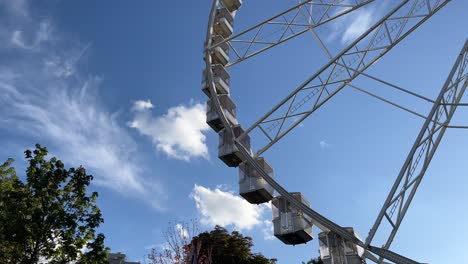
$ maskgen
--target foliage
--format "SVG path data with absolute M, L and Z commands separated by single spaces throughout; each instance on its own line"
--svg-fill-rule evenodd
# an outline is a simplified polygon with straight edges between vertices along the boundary
M 88 175 L 83 167 L 66 169 L 63 162 L 54 157 L 46 161 L 48 150 L 37 143 L 34 151 L 26 150 L 25 156 L 29 164 L 26 171 L 26 183 L 21 182 L 11 165 L 13 161 L 10 159 L 0 167 L 0 263 L 68 263 L 78 260 L 82 263 L 106 263 L 109 249 L 104 247 L 104 235 L 99 234 L 95 237 L 95 230 L 103 221 L 101 213 L 96 204 L 97 195 L 96 191 L 88 195 L 86 190 L 93 178 L 92 174 Z M 85 253 L 80 252 L 84 248 L 89 250 Z
M 96 236 L 96 238 L 92 241 L 88 242 L 86 248 L 90 251 L 88 251 L 80 257 L 80 258 L 77 262 L 77 264 L 83 264 L 108 263 L 108 257 L 110 249 L 104 246 L 104 242 L 105 236 L 101 233 Z
M 21 211 L 23 204 L 14 202 L 16 199 L 20 200 L 24 193 L 20 192 L 14 192 L 15 189 L 22 186 L 18 178 L 14 169 L 11 165 L 13 163 L 13 159 L 9 159 L 0 166 L 0 263 L 9 263 L 6 258 L 6 256 L 10 256 L 14 259 L 18 259 L 19 251 L 15 249 L 19 246 L 15 241 L 8 242 L 6 239 L 9 231 L 13 226 L 17 220 L 16 217 L 18 211 Z M 7 199 L 13 202 L 8 202 L 7 202 Z
M 192 235 L 196 233 L 185 224 L 185 232 L 181 232 L 180 228 L 170 226 L 165 236 L 167 244 L 165 248 L 162 252 L 154 248 L 149 255 L 149 264 L 187 264 L 192 262 L 195 258 L 197 259 L 193 263 L 202 264 L 275 264 L 277 260 L 267 258 L 261 254 L 250 252 L 253 245 L 252 238 L 243 235 L 237 231 L 229 232 L 224 228 L 217 226 L 211 232 L 203 232 L 195 236 Z M 186 235 L 191 233 L 191 239 Z M 192 226 L 198 227 L 198 224 Z M 167 235 L 169 232 L 171 235 Z
M 252 238 L 248 237 L 244 237 L 240 232 L 234 231 L 229 234 L 226 229 L 216 225 L 215 229 L 209 232 L 204 232 L 193 238 L 193 240 L 202 245 L 199 256 L 201 260 L 205 260 L 208 262 L 200 262 L 203 263 L 211 263 L 215 264 L 219 263 L 234 264 L 270 264 L 277 263 L 275 259 L 270 260 L 266 258 L 261 254 L 251 254 L 251 248 L 253 245 Z
M 307 262 L 308 263 L 302 262 L 302 264 L 323 264 L 323 262 L 319 256 L 318 258 L 312 259 Z

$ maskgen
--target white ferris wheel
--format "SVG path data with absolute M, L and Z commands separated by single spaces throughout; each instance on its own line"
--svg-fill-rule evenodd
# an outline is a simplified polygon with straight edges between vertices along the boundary
M 367 262 L 407 264 L 420 263 L 389 250 L 402 221 L 436 150 L 447 128 L 468 128 L 449 124 L 458 106 L 463 105 L 460 101 L 468 84 L 468 41 L 466 41 L 437 97 L 431 99 L 370 74 L 365 71 L 434 15 L 449 5 L 450 0 L 405 0 L 389 1 L 380 18 L 348 45 L 344 46 L 334 55 L 317 30 L 326 25 L 382 0 L 301 0 L 290 7 L 244 30 L 234 32 L 234 23 L 237 12 L 241 12 L 242 0 L 214 0 L 210 14 L 204 50 L 205 69 L 203 73 L 202 91 L 208 96 L 207 109 L 207 122 L 213 130 L 219 134 L 218 156 L 228 167 L 239 167 L 239 194 L 252 204 L 271 202 L 273 214 L 274 235 L 286 244 L 301 244 L 312 240 L 312 225 L 324 231 L 318 235 L 322 260 L 328 264 L 355 264 Z M 366 239 L 362 241 L 351 227 L 343 227 L 313 209 L 306 198 L 299 192 L 289 192 L 273 178 L 273 169 L 263 154 L 338 93 L 346 86 L 425 119 L 424 123 Z M 237 107 L 230 93 L 236 90 L 231 85 L 229 68 L 258 55 L 267 56 L 269 50 L 310 31 L 328 59 L 321 68 L 296 87 L 269 111 L 259 116 L 258 120 L 249 126 L 242 126 L 237 117 Z M 428 114 L 422 115 L 389 100 L 365 90 L 352 82 L 358 77 L 365 77 L 430 103 L 432 107 Z M 383 246 L 373 246 L 373 240 L 377 233 L 387 238 Z M 253 151 L 251 141 L 259 142 L 259 148 Z M 386 229 L 380 228 L 384 222 L 391 227 Z

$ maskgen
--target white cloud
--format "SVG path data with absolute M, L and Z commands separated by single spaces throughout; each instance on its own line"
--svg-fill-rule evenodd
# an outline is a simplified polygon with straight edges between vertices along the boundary
M 134 102 L 133 109 L 135 111 L 144 111 L 150 109 L 154 107 L 150 100 L 149 99 L 145 101 L 143 100 L 138 100 Z
M 18 30 L 15 30 L 12 35 L 11 39 L 11 43 L 15 45 L 16 46 L 23 48 L 26 48 L 26 44 L 25 44 L 22 36 L 22 32 Z
M 328 143 L 324 140 L 323 140 L 319 142 L 320 147 L 323 149 L 330 147 L 330 144 Z
M 272 240 L 275 238 L 274 233 L 274 229 L 273 224 L 271 220 L 264 220 L 263 222 L 263 226 L 261 229 L 265 240 Z
M 328 42 L 336 41 L 337 38 L 340 38 L 341 43 L 345 44 L 353 41 L 363 33 L 370 28 L 371 25 L 375 20 L 379 12 L 387 5 L 384 3 L 380 3 L 375 6 L 361 8 L 350 13 L 329 23 L 329 28 L 330 30 L 327 39 Z
M 188 231 L 182 224 L 178 223 L 175 226 L 176 229 L 179 235 L 182 239 L 187 239 L 189 238 L 189 234 Z
M 197 209 L 201 217 L 200 222 L 205 225 L 212 226 L 216 225 L 225 226 L 233 225 L 236 229 L 243 230 L 249 230 L 256 226 L 262 226 L 263 223 L 262 216 L 267 206 L 263 205 L 252 205 L 242 198 L 231 193 L 223 191 L 217 188 L 213 190 L 199 185 L 195 185 L 192 191 L 191 197 L 194 199 Z
M 148 107 L 152 102 L 148 101 L 141 105 L 134 104 L 134 109 L 136 108 L 141 111 L 134 111 L 134 118 L 129 124 L 130 127 L 134 128 L 141 134 L 151 138 L 157 150 L 162 152 L 172 158 L 188 161 L 193 158 L 200 157 L 208 159 L 208 149 L 205 143 L 206 136 L 203 133 L 210 128 L 206 123 L 205 110 L 205 106 L 199 103 L 193 104 L 187 106 L 181 105 L 169 108 L 166 114 L 154 117 L 149 110 L 152 107 Z
M 79 73 L 76 66 L 87 47 L 60 43 L 51 37 L 51 24 L 47 22 L 40 23 L 39 27 L 32 21 L 19 21 L 26 29 L 14 29 L 13 37 L 18 45 L 25 39 L 34 39 L 34 44 L 47 43 L 48 49 L 17 49 L 10 58 L 4 58 L 0 67 L 0 130 L 22 137 L 31 144 L 38 142 L 46 145 L 53 154 L 64 160 L 66 166 L 78 166 L 82 164 L 94 177 L 94 183 L 129 196 L 141 198 L 157 208 L 161 208 L 165 195 L 156 179 L 146 177 L 144 166 L 139 162 L 135 142 L 126 127 L 119 124 L 118 115 L 107 110 L 98 98 L 97 91 L 101 82 L 100 78 L 95 76 L 84 78 Z M 0 143 L 11 139 L 1 138 Z M 10 37 L 1 40 L 14 41 Z M 32 32 L 30 37 L 23 32 Z
M 356 12 L 358 12 L 359 13 L 354 16 L 352 20 L 347 22 L 351 22 L 347 28 L 346 29 L 342 37 L 342 43 L 346 43 L 355 39 L 358 37 L 368 29 L 369 29 L 372 21 L 373 15 L 373 10 L 363 9 Z
M 34 33 L 34 37 L 30 38 L 31 40 L 29 44 L 27 42 L 23 31 L 17 29 L 13 31 L 11 35 L 10 42 L 14 46 L 18 48 L 37 51 L 39 50 L 40 46 L 50 40 L 52 35 L 52 28 L 49 21 L 42 21 L 39 26 Z
M 88 49 L 89 49 L 90 45 L 85 45 L 82 49 L 78 50 L 73 50 L 67 51 L 66 56 L 55 55 L 51 55 L 44 59 L 44 63 L 50 74 L 54 75 L 54 76 L 59 78 L 64 77 L 66 78 L 72 76 L 76 73 L 77 69 L 77 65 L 84 55 Z

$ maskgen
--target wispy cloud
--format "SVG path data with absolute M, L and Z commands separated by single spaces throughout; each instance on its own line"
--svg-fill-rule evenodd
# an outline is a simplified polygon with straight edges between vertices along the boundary
M 271 220 L 264 220 L 263 222 L 263 226 L 261 229 L 265 240 L 274 240 L 275 236 L 274 235 L 274 229 L 273 224 Z
M 177 231 L 179 236 L 184 239 L 188 239 L 189 237 L 189 233 L 187 229 L 180 223 L 177 223 L 175 226 L 175 227 Z
M 378 15 L 379 10 L 383 8 L 385 4 L 381 4 L 378 6 L 364 7 L 354 11 L 330 23 L 329 30 L 329 34 L 327 40 L 330 42 L 339 39 L 342 44 L 346 44 L 354 40 L 366 31 L 372 24 L 376 19 Z
M 330 146 L 330 144 L 324 140 L 321 140 L 319 143 L 320 147 L 323 149 L 329 148 Z
M 8 7 L 16 12 L 9 13 L 12 18 L 17 19 L 22 28 L 3 28 L 2 32 L 10 32 L 10 35 L 2 34 L 1 42 L 14 44 L 15 49 L 8 58 L 3 59 L 0 68 L 0 128 L 17 136 L 21 135 L 32 144 L 36 142 L 45 142 L 51 151 L 71 166 L 83 165 L 95 176 L 94 183 L 124 194 L 141 198 L 157 208 L 161 208 L 161 201 L 165 196 L 155 178 L 146 177 L 145 168 L 138 159 L 136 144 L 125 127 L 119 124 L 118 115 L 107 110 L 97 94 L 102 80 L 96 76 L 83 77 L 77 69 L 77 65 L 87 47 L 54 41 L 53 26 L 48 20 L 37 23 L 32 19 L 23 19 L 28 10 L 15 10 L 20 7 Z M 11 47 L 0 47 L 0 52 L 8 52 Z M 28 44 L 25 40 L 33 40 Z M 30 32 L 29 36 L 23 32 Z
M 52 29 L 49 21 L 41 21 L 39 26 L 33 37 L 26 38 L 23 31 L 18 29 L 13 31 L 11 35 L 10 41 L 13 46 L 17 48 L 25 49 L 33 51 L 38 51 L 43 43 L 46 43 L 52 36 Z
M 192 103 L 188 105 L 181 105 L 169 108 L 166 114 L 159 116 L 153 116 L 150 110 L 153 106 L 149 100 L 147 101 L 136 101 L 133 106 L 134 112 L 134 118 L 128 125 L 135 129 L 140 133 L 151 138 L 157 150 L 163 152 L 169 157 L 181 160 L 188 161 L 194 158 L 200 157 L 208 159 L 208 149 L 205 143 L 206 136 L 204 134 L 209 128 L 205 120 L 205 105 L 198 103 Z
M 25 44 L 22 36 L 22 32 L 18 30 L 17 30 L 15 31 L 14 31 L 11 37 L 11 43 L 19 47 L 26 48 L 26 44 Z
M 15 1 L 7 0 L 0 0 L 0 7 L 2 7 L 9 13 L 15 16 L 20 17 L 27 17 L 29 14 L 27 1 L 25 0 L 13 0 Z
M 372 21 L 373 16 L 373 12 L 374 13 L 372 9 L 363 9 L 357 12 L 360 12 L 354 16 L 349 22 L 351 22 L 343 34 L 341 41 L 344 43 L 350 42 L 358 37 L 368 29 L 369 29 Z

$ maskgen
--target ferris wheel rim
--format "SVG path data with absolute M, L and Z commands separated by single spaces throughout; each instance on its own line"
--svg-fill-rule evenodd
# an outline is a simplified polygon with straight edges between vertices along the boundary
M 213 0 L 212 8 L 211 9 L 207 31 L 207 35 L 205 43 L 205 50 L 204 54 L 205 60 L 205 71 L 207 76 L 207 80 L 210 92 L 210 99 L 215 102 L 214 106 L 225 127 L 224 129 L 229 129 L 231 133 L 233 133 L 232 129 L 226 117 L 219 100 L 213 79 L 214 79 L 212 68 L 211 55 L 210 57 L 209 48 L 211 47 L 213 27 L 215 17 L 217 8 L 221 0 Z M 237 137 L 234 142 L 244 156 L 246 162 L 253 166 L 272 187 L 278 193 L 292 204 L 304 211 L 309 211 L 308 214 L 312 214 L 316 217 L 323 217 L 308 206 L 297 200 L 280 184 L 267 174 L 264 171 L 250 154 L 240 140 Z M 362 247 L 365 247 L 364 243 L 358 238 L 346 231 L 340 235 L 347 238 L 348 240 L 353 241 L 353 243 Z M 314 221 L 312 224 L 318 227 L 323 231 L 329 231 L 330 229 Z M 324 219 L 331 225 L 337 226 L 335 227 L 340 229 L 342 228 L 325 218 Z
M 312 223 L 324 231 L 332 231 L 339 235 L 343 238 L 365 249 L 365 257 L 375 262 L 377 258 L 369 252 L 371 252 L 383 258 L 389 259 L 397 263 L 418 263 L 405 257 L 399 255 L 385 248 L 379 248 L 372 246 L 345 230 L 340 226 L 329 220 L 313 210 L 307 205 L 297 200 L 285 189 L 264 171 L 260 165 L 256 162 L 255 158 L 249 150 L 245 147 L 241 141 L 242 137 L 251 131 L 246 131 L 239 136 L 235 136 L 233 142 L 238 148 L 240 152 L 245 158 L 242 162 L 247 163 L 255 168 L 259 174 L 263 177 L 265 181 L 271 185 L 275 191 L 285 198 L 294 206 L 313 218 L 314 221 Z M 214 81 L 214 77 L 212 67 L 214 65 L 211 60 L 210 50 L 213 46 L 211 45 L 213 34 L 213 28 L 217 7 L 220 3 L 220 0 L 213 0 L 213 4 L 211 9 L 206 38 L 204 54 L 205 60 L 205 75 L 210 94 L 210 98 L 214 103 L 213 105 L 223 124 L 225 129 L 234 135 L 233 128 L 230 124 L 220 103 Z M 446 5 L 451 0 L 445 0 L 423 19 L 414 26 L 400 38 L 395 44 L 397 44 L 404 38 L 436 12 Z M 401 7 L 407 4 L 411 0 L 402 0 L 399 6 Z M 393 260 L 401 260 L 402 262 L 396 262 Z M 326 223 L 327 227 L 320 223 Z

